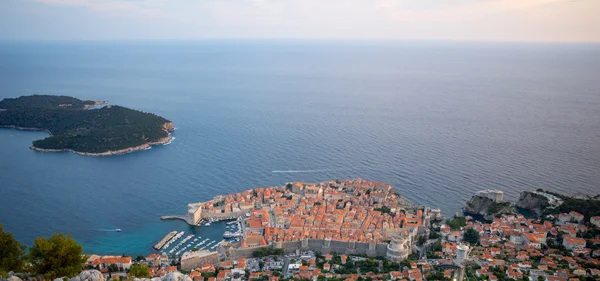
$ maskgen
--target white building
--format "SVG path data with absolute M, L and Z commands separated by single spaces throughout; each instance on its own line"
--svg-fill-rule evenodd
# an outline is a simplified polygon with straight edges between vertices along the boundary
M 595 216 L 590 218 L 590 223 L 592 224 L 596 227 L 600 228 L 600 216 Z

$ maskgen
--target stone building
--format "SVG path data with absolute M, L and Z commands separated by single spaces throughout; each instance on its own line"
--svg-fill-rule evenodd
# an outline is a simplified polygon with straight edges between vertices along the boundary
M 191 270 L 200 267 L 204 264 L 214 264 L 219 262 L 219 256 L 217 252 L 212 252 L 204 250 L 197 251 L 185 252 L 181 259 L 181 270 Z
M 503 202 L 504 196 L 504 192 L 499 190 L 495 190 L 487 189 L 488 190 L 483 190 L 476 192 L 476 196 L 485 197 L 490 199 L 497 203 L 499 203 Z
M 412 253 L 411 246 L 411 242 L 410 235 L 401 232 L 391 235 L 391 241 L 388 245 L 386 255 L 388 259 L 394 262 L 400 262 L 407 258 Z
M 202 207 L 200 203 L 190 203 L 192 204 L 188 204 L 188 212 L 187 214 L 191 221 L 194 225 L 198 224 L 202 218 Z

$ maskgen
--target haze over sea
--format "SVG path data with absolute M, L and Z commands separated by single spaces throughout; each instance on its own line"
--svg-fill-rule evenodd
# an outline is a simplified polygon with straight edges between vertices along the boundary
M 416 203 L 442 209 L 446 216 L 458 211 L 476 190 L 491 188 L 505 190 L 507 199 L 515 201 L 520 191 L 541 188 L 567 193 L 598 194 L 600 190 L 600 45 L 588 44 L 533 44 L 432 42 L 268 41 L 144 42 L 0 42 L 0 98 L 44 93 L 95 99 L 159 114 L 175 122 L 175 139 L 172 144 L 134 153 L 110 157 L 87 157 L 66 153 L 42 153 L 29 150 L 32 141 L 48 136 L 44 133 L 0 129 L 0 222 L 20 240 L 30 245 L 35 237 L 60 232 L 70 232 L 90 253 L 135 255 L 148 253 L 152 244 L 172 229 L 190 229 L 181 221 L 160 221 L 158 216 L 185 213 L 187 203 L 209 200 L 216 195 L 296 181 L 315 181 L 358 177 L 392 184 L 402 195 Z M 121 233 L 106 230 L 121 228 Z

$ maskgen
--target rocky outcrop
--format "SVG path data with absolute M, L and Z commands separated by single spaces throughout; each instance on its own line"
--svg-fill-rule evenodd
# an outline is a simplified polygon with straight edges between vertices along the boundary
M 30 273 L 17 273 L 10 271 L 12 272 L 8 272 L 8 276 L 7 279 L 2 279 L 7 277 L 5 276 L 0 275 L 0 281 L 43 281 L 43 277 L 41 276 L 36 276 Z
M 22 279 L 18 277 L 13 275 L 13 276 L 8 277 L 7 281 L 22 281 Z
M 96 270 L 83 270 L 79 275 L 69 279 L 69 281 L 106 281 L 105 277 L 104 277 L 100 271 Z
M 6 277 L 7 276 L 1 276 L 0 274 L 0 281 L 43 281 L 43 277 L 41 276 L 35 276 L 29 273 L 19 273 L 9 272 L 8 275 L 8 279 L 2 279 Z
M 168 122 L 164 124 L 163 123 L 163 127 L 166 131 L 170 132 L 175 130 L 174 124 L 172 122 Z
M 506 214 L 517 213 L 509 202 L 505 202 L 495 203 L 492 199 L 482 196 L 474 195 L 466 204 L 463 211 L 468 214 L 479 215 L 483 216 L 487 220 L 491 220 L 495 215 L 500 214 Z
M 84 270 L 79 273 L 79 275 L 69 279 L 66 277 L 57 278 L 52 281 L 106 281 L 106 279 L 99 270 Z M 10 272 L 7 281 L 41 281 L 45 279 L 40 276 L 38 277 L 32 276 L 28 273 L 14 273 Z M 0 278 L 0 281 L 4 281 L 4 280 Z M 160 279 L 153 281 L 161 281 Z
M 151 279 L 145 278 L 135 278 L 134 281 L 192 281 L 192 279 L 187 275 L 185 275 L 179 272 L 172 272 L 160 278 L 156 277 Z
M 542 192 L 534 191 L 522 191 L 516 205 L 517 207 L 531 211 L 537 215 L 540 216 L 545 208 L 551 206 L 550 198 Z

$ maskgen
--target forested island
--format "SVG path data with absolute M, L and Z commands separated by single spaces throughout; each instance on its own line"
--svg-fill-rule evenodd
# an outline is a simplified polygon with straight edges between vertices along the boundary
M 34 95 L 15 98 L 7 98 L 0 101 L 0 127 L 28 130 L 42 130 L 47 132 L 51 135 L 44 139 L 34 141 L 31 149 L 41 151 L 68 151 L 82 155 L 97 156 L 121 154 L 148 148 L 152 145 L 168 143 L 171 139 L 169 132 L 174 129 L 172 122 L 155 114 L 139 111 L 116 105 L 108 105 L 103 101 L 83 100 L 66 96 L 40 95 Z

